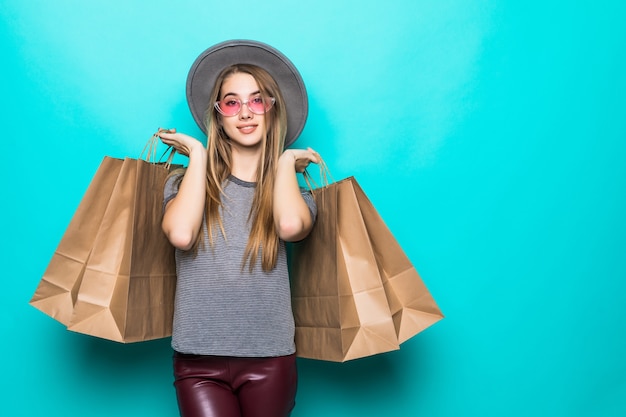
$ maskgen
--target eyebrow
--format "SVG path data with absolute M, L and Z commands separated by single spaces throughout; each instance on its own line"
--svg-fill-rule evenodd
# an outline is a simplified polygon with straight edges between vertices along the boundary
M 225 94 L 224 93 L 223 97 L 234 96 L 239 96 L 239 95 L 233 92 L 229 92 Z M 249 96 L 250 97 L 261 93 L 260 90 L 257 90 L 257 91 L 250 93 Z

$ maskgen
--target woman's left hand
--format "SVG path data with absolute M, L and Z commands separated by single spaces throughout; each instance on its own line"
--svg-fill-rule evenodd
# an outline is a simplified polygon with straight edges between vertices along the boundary
M 291 149 L 285 150 L 281 156 L 281 159 L 286 158 L 293 158 L 294 163 L 295 171 L 300 173 L 304 172 L 311 162 L 318 164 L 322 160 L 319 154 L 311 148 L 305 149 Z

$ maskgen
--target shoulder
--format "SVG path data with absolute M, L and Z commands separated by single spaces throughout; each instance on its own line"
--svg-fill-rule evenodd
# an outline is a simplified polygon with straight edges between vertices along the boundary
M 311 191 L 305 188 L 300 187 L 300 191 L 302 196 L 310 211 L 313 220 L 314 222 L 317 214 L 317 206 L 313 195 Z

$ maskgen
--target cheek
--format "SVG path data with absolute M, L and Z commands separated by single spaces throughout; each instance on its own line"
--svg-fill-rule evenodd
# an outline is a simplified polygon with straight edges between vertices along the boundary
M 231 138 L 232 134 L 237 134 L 237 130 L 233 123 L 230 123 L 227 121 L 219 125 L 220 130 L 227 136 Z

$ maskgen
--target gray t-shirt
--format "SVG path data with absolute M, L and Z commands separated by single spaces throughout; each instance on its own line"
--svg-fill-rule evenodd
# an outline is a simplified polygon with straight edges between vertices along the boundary
M 281 240 L 276 267 L 272 271 L 263 272 L 258 258 L 251 274 L 248 264 L 242 269 L 243 256 L 250 232 L 248 219 L 256 184 L 243 181 L 231 176 L 224 184 L 223 206 L 221 213 L 226 239 L 219 230 L 215 235 L 213 248 L 209 244 L 206 226 L 203 226 L 204 244 L 198 248 L 197 256 L 193 251 L 176 250 L 177 285 L 176 290 L 172 342 L 173 349 L 181 353 L 241 357 L 270 357 L 288 355 L 295 352 L 294 336 L 295 328 L 292 309 L 285 245 Z M 174 198 L 178 190 L 177 176 L 171 176 L 166 183 L 164 193 L 165 203 Z M 303 196 L 309 207 L 314 220 L 316 215 L 315 202 L 309 192 L 303 191 Z

